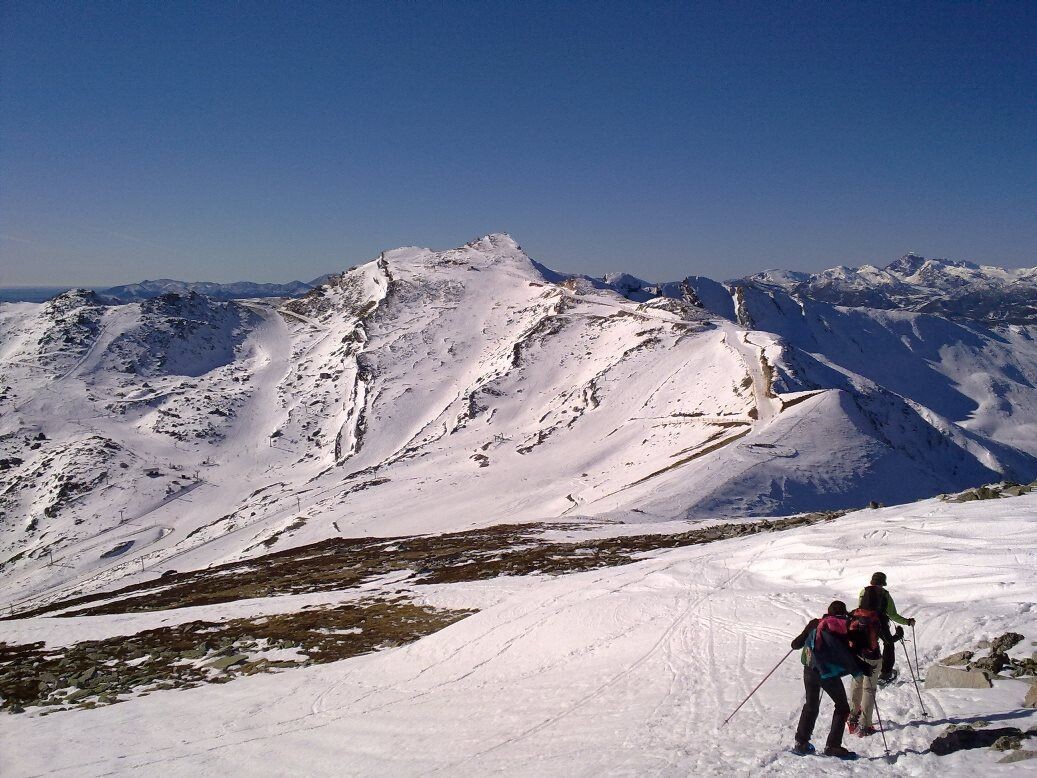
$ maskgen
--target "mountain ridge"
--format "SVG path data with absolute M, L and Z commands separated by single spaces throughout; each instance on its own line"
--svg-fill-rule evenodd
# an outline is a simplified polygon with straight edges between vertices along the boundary
M 1037 474 L 1037 332 L 1032 325 L 961 320 L 921 311 L 840 306 L 761 282 L 726 285 L 701 277 L 651 286 L 632 276 L 597 278 L 555 272 L 528 256 L 509 235 L 489 235 L 452 250 L 394 248 L 290 300 L 221 301 L 194 292 L 114 305 L 91 293 L 71 292 L 44 305 L 23 304 L 0 309 L 0 461 L 0 555 L 8 598 L 60 591 L 67 579 L 99 585 L 132 574 L 133 566 L 204 565 L 340 535 L 454 531 L 493 523 L 578 518 L 658 520 L 777 515 L 910 500 L 1008 478 L 1029 481 Z M 131 551 L 100 560 L 108 537 L 125 537 Z M 51 553 L 69 568 L 40 566 Z M 94 478 L 73 463 L 95 462 Z
M 854 267 L 841 265 L 815 272 L 773 269 L 719 282 L 695 274 L 676 281 L 648 281 L 627 272 L 610 272 L 600 277 L 555 271 L 531 259 L 536 268 L 552 283 L 577 280 L 610 289 L 631 300 L 642 302 L 658 297 L 677 299 L 699 296 L 701 290 L 710 286 L 705 295 L 716 303 L 718 287 L 752 286 L 769 290 L 781 290 L 794 296 L 843 306 L 925 312 L 953 318 L 1008 324 L 1037 321 L 1037 267 L 1008 269 L 957 259 L 929 258 L 911 251 L 881 267 L 869 264 Z M 309 282 L 293 281 L 281 284 L 244 281 L 229 283 L 200 282 L 158 279 L 94 290 L 105 302 L 132 302 L 172 293 L 182 295 L 195 292 L 223 300 L 303 296 L 341 273 L 329 272 Z M 464 244 L 468 250 L 522 250 L 509 233 L 491 233 Z M 392 251 L 435 251 L 415 246 L 398 248 Z M 727 316 L 728 308 L 724 302 L 712 312 Z

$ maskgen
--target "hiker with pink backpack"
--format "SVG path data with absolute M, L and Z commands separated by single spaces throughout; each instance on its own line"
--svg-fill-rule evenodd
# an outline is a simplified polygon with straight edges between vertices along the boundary
M 866 589 L 860 607 L 851 612 L 848 627 L 850 641 L 855 647 L 859 656 L 868 666 L 868 671 L 863 675 L 854 677 L 851 687 L 851 710 L 847 723 L 847 728 L 850 734 L 866 737 L 876 733 L 873 720 L 878 682 L 882 666 L 882 652 L 879 647 L 880 624 L 879 613 L 880 602 Z
M 855 759 L 857 755 L 842 746 L 843 730 L 851 711 L 842 677 L 850 674 L 856 679 L 874 670 L 857 652 L 857 648 L 851 641 L 849 615 L 844 602 L 836 600 L 829 605 L 826 615 L 810 621 L 801 633 L 791 643 L 793 649 L 801 649 L 805 700 L 796 732 L 793 753 L 807 756 L 815 751 L 810 741 L 819 711 L 821 692 L 825 692 L 832 700 L 835 706 L 824 754 L 842 759 Z

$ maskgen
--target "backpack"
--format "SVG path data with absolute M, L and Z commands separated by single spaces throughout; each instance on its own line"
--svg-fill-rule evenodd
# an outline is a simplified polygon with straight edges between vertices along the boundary
M 817 628 L 807 635 L 801 657 L 803 664 L 814 669 L 824 679 L 837 677 L 856 672 L 852 658 L 844 642 L 848 633 L 848 623 L 845 617 L 826 615 L 820 619 Z
M 881 658 L 881 652 L 878 645 L 878 640 L 880 632 L 880 618 L 877 611 L 862 608 L 858 608 L 851 612 L 848 627 L 850 642 L 853 648 L 862 656 L 871 659 Z
M 885 621 L 889 619 L 886 614 L 888 603 L 888 595 L 882 586 L 870 585 L 862 590 L 858 605 L 859 609 L 873 610 L 880 620 Z

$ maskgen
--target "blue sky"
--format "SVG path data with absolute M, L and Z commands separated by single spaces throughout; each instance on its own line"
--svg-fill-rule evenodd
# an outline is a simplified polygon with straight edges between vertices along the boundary
M 28 2 L 5 0 L 0 10 L 0 285 L 127 282 L 164 276 L 197 280 L 304 280 L 360 262 L 399 244 L 449 248 L 489 231 L 510 231 L 533 256 L 555 269 L 597 274 L 622 269 L 656 281 L 697 273 L 725 279 L 770 267 L 817 269 L 837 264 L 884 263 L 907 251 L 1013 266 L 1037 264 L 1037 7 L 1032 3 L 500 3 Z

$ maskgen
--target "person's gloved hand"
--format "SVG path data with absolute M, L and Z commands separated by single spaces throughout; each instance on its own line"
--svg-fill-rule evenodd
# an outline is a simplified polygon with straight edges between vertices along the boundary
M 898 625 L 895 630 L 893 636 L 893 642 L 902 641 L 904 637 L 904 630 L 902 626 Z
M 907 620 L 907 624 L 912 627 L 914 627 L 915 623 L 915 619 L 913 618 L 908 618 Z

